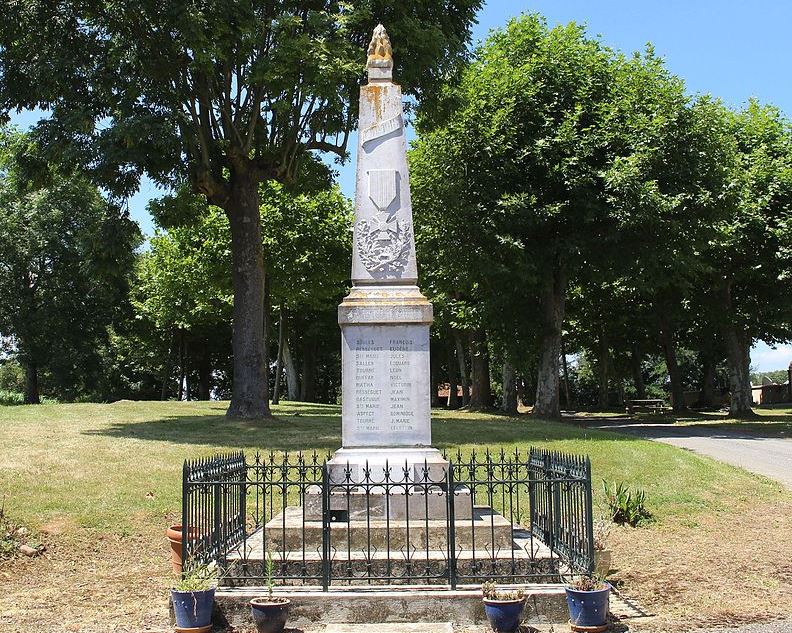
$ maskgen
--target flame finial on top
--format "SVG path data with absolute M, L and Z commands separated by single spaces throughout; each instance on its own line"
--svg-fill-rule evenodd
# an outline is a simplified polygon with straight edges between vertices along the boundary
M 370 79 L 386 79 L 391 77 L 391 72 L 393 65 L 392 49 L 389 37 L 383 25 L 379 23 L 374 30 L 372 38 L 368 48 L 367 66 Z

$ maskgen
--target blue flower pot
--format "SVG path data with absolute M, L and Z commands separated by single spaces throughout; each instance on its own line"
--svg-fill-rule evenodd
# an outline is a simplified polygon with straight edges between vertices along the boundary
M 281 602 L 270 602 L 268 598 L 262 597 L 260 598 L 254 598 L 250 601 L 251 613 L 258 633 L 282 633 L 288 618 L 290 602 L 288 599 Z
M 213 607 L 215 587 L 200 591 L 181 591 L 171 590 L 171 595 L 177 628 L 198 628 L 210 625 Z
M 504 601 L 486 599 L 485 597 L 484 602 L 485 613 L 492 628 L 496 633 L 514 633 L 518 629 L 521 619 L 523 610 L 525 603 L 525 599 Z
M 607 582 L 605 588 L 594 591 L 581 591 L 566 587 L 566 598 L 570 617 L 570 621 L 573 626 L 586 627 L 599 627 L 606 626 L 609 607 L 609 594 L 611 587 Z

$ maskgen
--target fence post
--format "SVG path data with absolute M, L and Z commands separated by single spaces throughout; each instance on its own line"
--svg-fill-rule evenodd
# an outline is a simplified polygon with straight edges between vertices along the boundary
M 453 469 L 453 463 L 450 459 L 447 474 L 447 494 L 448 544 L 449 583 L 452 590 L 455 590 L 457 586 L 457 567 L 455 537 L 455 496 L 454 492 L 455 488 L 455 483 Z
M 189 532 L 188 525 L 189 521 L 188 510 L 188 493 L 189 489 L 188 484 L 190 469 L 187 461 L 185 460 L 183 465 L 182 480 L 182 519 L 181 523 L 182 535 L 182 577 L 185 576 L 189 551 L 190 550 L 188 536 Z
M 593 503 L 591 464 L 590 457 L 585 457 L 585 477 L 586 499 L 585 517 L 587 529 L 587 554 L 589 563 L 588 568 L 589 574 L 593 573 L 595 567 L 594 552 Z
M 322 590 L 326 592 L 329 588 L 330 582 L 330 499 L 329 470 L 326 460 L 322 467 L 322 506 L 323 510 L 322 515 Z
M 554 508 L 554 489 L 550 465 L 550 456 L 548 452 L 543 455 L 543 475 L 545 482 L 546 489 L 547 533 L 547 545 L 552 551 L 555 546 L 555 531 Z
M 212 475 L 217 478 L 213 486 L 214 492 L 213 533 L 211 552 L 215 559 L 219 558 L 220 551 L 225 545 L 222 532 L 222 522 L 221 518 L 222 502 L 222 494 L 221 483 L 219 477 L 219 472 Z
M 243 540 L 245 540 L 247 535 L 246 512 L 247 489 L 248 483 L 247 479 L 248 471 L 246 459 L 243 452 L 240 455 L 241 462 L 240 483 L 239 516 L 239 519 Z
M 532 538 L 536 533 L 536 516 L 538 512 L 536 505 L 535 492 L 536 494 L 536 479 L 533 465 L 534 461 L 534 448 L 531 446 L 528 457 L 528 482 L 529 504 L 529 514 L 530 520 L 529 528 Z

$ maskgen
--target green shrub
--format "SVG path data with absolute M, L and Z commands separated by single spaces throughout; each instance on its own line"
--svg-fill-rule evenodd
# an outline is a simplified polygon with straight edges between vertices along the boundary
M 0 406 L 4 406 L 24 405 L 24 394 L 21 392 L 0 389 Z M 40 400 L 41 404 L 57 404 L 59 400 L 41 395 Z
M 646 494 L 644 490 L 638 489 L 632 491 L 623 483 L 614 483 L 609 486 L 607 482 L 603 480 L 603 487 L 607 505 L 612 522 L 623 525 L 627 524 L 634 527 L 651 518 L 651 514 L 646 507 Z
M 14 391 L 4 390 L 0 390 L 0 405 L 19 405 L 24 404 L 24 394 L 20 392 Z
M 25 387 L 25 372 L 23 367 L 14 358 L 5 358 L 0 363 L 0 391 L 22 392 Z

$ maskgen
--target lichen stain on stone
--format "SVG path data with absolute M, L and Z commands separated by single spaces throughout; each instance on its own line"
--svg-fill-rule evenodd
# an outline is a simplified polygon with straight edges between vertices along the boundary
M 367 85 L 363 93 L 371 104 L 376 116 L 375 117 L 375 121 L 380 121 L 385 118 L 386 100 L 387 91 L 386 86 Z

